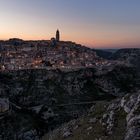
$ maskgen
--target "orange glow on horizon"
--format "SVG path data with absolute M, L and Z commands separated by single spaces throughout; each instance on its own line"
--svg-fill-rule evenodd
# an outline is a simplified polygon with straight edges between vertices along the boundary
M 114 37 L 109 36 L 109 37 L 100 36 L 101 33 L 97 32 L 97 36 L 95 35 L 92 37 L 86 37 L 81 35 L 79 36 L 73 36 L 73 33 L 68 34 L 68 33 L 64 35 L 62 31 L 62 34 L 60 29 L 61 40 L 66 41 L 70 41 L 83 45 L 93 48 L 100 48 L 109 47 L 107 48 L 115 47 L 119 47 L 139 46 L 140 48 L 139 38 L 136 38 L 132 40 L 130 37 L 125 37 L 122 35 L 120 36 L 118 35 Z M 53 37 L 55 37 L 55 32 L 49 35 L 49 33 L 45 35 L 35 34 L 29 34 L 29 35 L 24 33 L 24 34 L 17 33 L 17 34 L 10 32 L 12 33 L 3 34 L 5 33 L 0 33 L 0 40 L 8 40 L 10 38 L 19 38 L 25 40 L 49 40 Z M 105 34 L 104 32 L 103 34 Z

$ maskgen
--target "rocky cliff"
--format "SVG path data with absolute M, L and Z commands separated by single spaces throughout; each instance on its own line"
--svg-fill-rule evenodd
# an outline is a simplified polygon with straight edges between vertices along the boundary
M 113 99 L 122 97 L 128 93 L 132 94 L 137 91 L 138 91 L 139 87 L 137 80 L 139 79 L 136 69 L 133 67 L 118 65 L 111 68 L 112 69 L 108 69 L 104 72 L 99 72 L 98 68 L 90 68 L 70 70 L 61 69 L 51 70 L 42 69 L 34 70 L 27 70 L 15 71 L 8 73 L 0 73 L 0 98 L 9 98 L 10 108 L 9 114 L 4 117 L 0 122 L 1 127 L 0 130 L 0 138 L 24 140 L 28 139 L 33 140 L 38 139 L 48 132 L 58 127 L 62 124 L 68 122 L 73 119 L 77 119 L 84 114 L 87 114 L 90 107 L 97 104 L 97 108 L 104 109 L 104 105 L 108 105 L 109 101 Z M 71 132 L 67 132 L 63 137 L 67 137 L 67 135 L 71 135 Z M 92 130 L 91 126 L 87 128 L 87 132 Z M 89 121 L 94 122 L 94 118 Z M 110 133 L 109 128 L 106 133 Z M 91 110 L 94 110 L 94 106 Z M 99 109 L 99 114 L 101 114 L 100 111 Z M 98 109 L 97 112 L 98 115 Z M 86 119 L 86 117 L 83 118 Z M 100 130 L 100 124 L 99 127 Z
M 77 119 L 70 121 L 70 122 L 63 125 L 57 129 L 47 134 L 43 137 L 43 140 L 65 140 L 63 139 L 72 140 L 124 140 L 136 140 L 140 139 L 140 123 L 139 125 L 140 119 L 140 92 L 138 91 L 139 92 L 132 94 L 134 95 L 128 94 L 126 95 L 122 98 L 117 99 L 110 102 L 104 102 L 106 101 L 98 102 L 92 106 L 88 114 Z
M 3 97 L 8 97 L 13 102 L 21 106 L 27 107 L 36 106 L 42 104 L 50 104 L 54 101 L 59 104 L 72 103 L 82 101 L 91 101 L 100 99 L 108 99 L 114 97 L 121 96 L 136 89 L 138 85 L 137 85 L 136 81 L 139 77 L 136 72 L 135 68 L 118 65 L 119 66 L 115 66 L 110 70 L 108 70 L 104 73 L 97 74 L 98 69 L 92 68 L 73 70 L 68 71 L 56 69 L 57 70 L 47 70 L 43 69 L 37 70 L 28 70 L 14 71 L 10 73 L 1 73 L 0 76 L 1 90 L 0 95 Z

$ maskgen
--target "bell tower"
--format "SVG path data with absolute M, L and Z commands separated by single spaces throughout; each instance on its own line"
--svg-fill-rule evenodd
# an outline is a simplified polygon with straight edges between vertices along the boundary
M 60 40 L 60 34 L 58 29 L 57 28 L 56 35 L 56 41 L 59 42 Z

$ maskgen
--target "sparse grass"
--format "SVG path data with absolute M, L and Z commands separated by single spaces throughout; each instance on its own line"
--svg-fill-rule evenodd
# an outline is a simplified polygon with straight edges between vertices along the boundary
M 95 106 L 96 110 L 91 113 L 87 116 L 84 116 L 77 120 L 76 123 L 79 127 L 72 132 L 73 135 L 67 138 L 63 138 L 62 136 L 62 132 L 60 131 L 54 131 L 53 134 L 54 138 L 50 139 L 49 138 L 49 134 L 48 134 L 41 140 L 95 140 L 97 138 L 102 138 L 102 140 L 123 140 L 124 138 L 126 127 L 126 113 L 122 110 L 117 111 L 115 114 L 116 114 L 115 118 L 116 118 L 115 122 L 115 126 L 113 132 L 113 134 L 107 136 L 105 132 L 105 128 L 103 127 L 99 121 L 100 118 L 102 117 L 106 110 L 105 105 L 108 105 L 108 102 L 103 102 L 103 101 L 101 102 L 97 102 Z M 89 123 L 89 119 L 94 117 L 98 118 L 98 120 L 96 123 Z M 91 131 L 86 129 L 90 127 L 92 127 Z M 61 128 L 63 128 L 62 126 Z
M 66 140 L 64 139 L 71 140 L 94 140 L 96 138 L 100 138 L 100 137 L 105 135 L 105 133 L 104 129 L 98 120 L 95 124 L 89 123 L 89 119 L 92 118 L 96 117 L 97 118 L 101 118 L 101 115 L 102 117 L 104 111 L 105 111 L 104 105 L 105 105 L 108 103 L 103 101 L 101 102 L 97 102 L 95 106 L 96 110 L 91 113 L 87 116 L 84 116 L 79 119 L 76 124 L 78 125 L 78 128 L 74 130 L 73 131 L 72 133 L 73 135 L 67 138 L 63 138 L 61 133 L 57 131 L 55 132 L 54 130 L 55 137 L 51 140 Z M 49 134 L 48 134 L 42 139 L 45 140 L 49 140 Z M 92 129 L 90 130 L 86 130 L 90 127 L 92 127 Z

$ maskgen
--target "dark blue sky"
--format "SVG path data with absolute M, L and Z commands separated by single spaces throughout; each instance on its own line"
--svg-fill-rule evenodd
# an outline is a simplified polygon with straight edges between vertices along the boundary
M 25 39 L 50 39 L 50 37 L 54 36 L 55 31 L 58 27 L 60 29 L 62 38 L 64 40 L 71 40 L 80 43 L 95 47 L 119 47 L 140 46 L 140 0 L 0 0 L 0 16 L 1 20 L 0 25 L 0 39 L 6 39 L 12 37 L 19 37 Z

